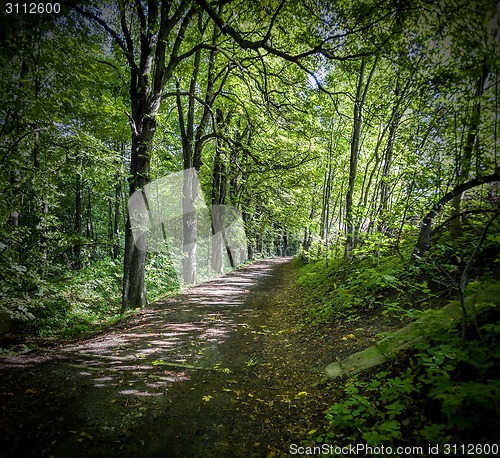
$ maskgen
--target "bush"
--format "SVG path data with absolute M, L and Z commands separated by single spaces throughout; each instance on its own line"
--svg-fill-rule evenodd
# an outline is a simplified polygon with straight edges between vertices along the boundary
M 335 439 L 346 439 L 353 442 L 364 442 L 372 446 L 384 444 L 388 445 L 406 443 L 413 445 L 423 443 L 495 443 L 500 425 L 500 383 L 497 370 L 500 359 L 500 321 L 482 326 L 483 339 L 474 339 L 463 345 L 458 333 L 451 331 L 430 342 L 423 343 L 411 358 L 391 373 L 386 371 L 379 372 L 371 379 L 354 378 L 347 382 L 342 399 L 331 406 L 326 415 L 329 431 L 315 439 L 319 442 Z
M 430 299 L 436 296 L 422 277 L 420 270 L 412 270 L 408 268 L 408 262 L 402 261 L 398 254 L 388 255 L 381 258 L 366 256 L 352 260 L 331 259 L 312 262 L 303 266 L 300 271 L 299 284 L 302 289 L 304 302 L 308 311 L 308 321 L 315 323 L 348 318 L 353 319 L 368 311 L 376 309 L 386 309 L 398 316 L 403 316 L 412 311 L 417 300 L 421 306 L 428 304 Z

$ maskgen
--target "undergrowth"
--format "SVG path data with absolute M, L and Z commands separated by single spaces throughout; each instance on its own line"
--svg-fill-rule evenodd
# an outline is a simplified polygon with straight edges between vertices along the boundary
M 313 324 L 318 324 L 339 319 L 354 321 L 371 312 L 375 311 L 391 318 L 412 319 L 419 316 L 420 311 L 441 306 L 448 298 L 456 298 L 462 273 L 478 241 L 477 233 L 466 233 L 452 242 L 444 238 L 436 239 L 432 249 L 428 251 L 424 257 L 416 259 L 412 255 L 414 245 L 409 241 L 404 242 L 397 250 L 388 243 L 380 244 L 367 243 L 359 246 L 352 254 L 352 259 L 331 256 L 327 253 L 321 257 L 310 259 L 301 267 L 298 281 L 303 293 L 303 301 L 307 311 L 307 321 Z M 479 259 L 469 276 L 470 280 L 486 276 L 497 276 L 500 271 L 500 227 L 496 227 L 496 232 L 492 232 L 481 247 Z
M 2 333 L 22 337 L 42 339 L 71 339 L 84 337 L 104 329 L 120 320 L 121 304 L 122 260 L 102 259 L 78 271 L 58 268 L 57 275 L 43 280 L 32 272 L 23 272 L 24 292 L 20 293 L 14 289 L 8 290 L 0 297 L 0 325 Z M 150 302 L 179 289 L 175 272 L 168 257 L 157 254 L 148 258 L 146 270 L 146 282 Z
M 456 322 L 436 332 L 430 332 L 432 339 L 422 340 L 416 348 L 400 353 L 397 360 L 383 365 L 381 370 L 373 370 L 330 384 L 333 403 L 326 413 L 326 427 L 320 432 L 312 430 L 306 444 L 336 444 L 363 443 L 372 446 L 388 445 L 407 446 L 437 444 L 442 452 L 444 444 L 496 444 L 500 427 L 500 379 L 498 371 L 500 360 L 500 313 L 498 309 L 499 298 L 483 294 L 481 300 L 486 301 L 489 307 L 474 324 L 470 310 L 467 340 L 463 339 Z M 465 267 L 477 243 L 477 234 L 466 234 L 453 242 L 438 239 L 424 257 L 417 259 L 411 257 L 411 245 L 395 251 L 386 246 L 381 249 L 362 248 L 349 260 L 327 257 L 311 260 L 301 267 L 299 278 L 307 319 L 311 327 L 340 320 L 360 324 L 368 314 L 413 319 L 425 314 L 429 309 L 445 305 L 451 300 L 458 300 L 458 286 Z M 483 287 L 483 292 L 498 283 L 500 239 L 497 234 L 492 233 L 481 247 L 480 256 L 468 276 L 468 295 Z
M 494 444 L 497 439 L 497 433 L 500 428 L 500 382 L 497 369 L 500 362 L 500 316 L 497 310 L 491 313 L 481 328 L 482 337 L 472 339 L 464 345 L 458 332 L 452 328 L 431 340 L 421 343 L 416 350 L 400 356 L 399 361 L 369 377 L 360 375 L 352 377 L 347 381 L 343 392 L 326 413 L 327 426 L 324 433 L 315 436 L 315 442 L 342 443 L 362 442 L 372 446 L 386 445 L 411 446 L 422 444 L 436 444 L 442 447 L 446 444 Z
M 358 320 L 361 312 L 365 314 L 371 311 L 380 310 L 386 316 L 403 318 L 414 318 L 417 309 L 424 309 L 433 306 L 447 291 L 436 287 L 435 283 L 422 276 L 422 267 L 403 260 L 398 253 L 385 252 L 381 257 L 379 252 L 374 257 L 366 254 L 349 260 L 330 258 L 310 262 L 302 267 L 299 277 L 299 285 L 303 291 L 303 299 L 307 309 L 307 321 L 316 324 L 337 319 Z

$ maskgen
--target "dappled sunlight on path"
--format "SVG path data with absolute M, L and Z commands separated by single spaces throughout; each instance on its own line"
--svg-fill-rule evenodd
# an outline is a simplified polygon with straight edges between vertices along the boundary
M 232 333 L 245 326 L 249 318 L 259 312 L 258 297 L 274 288 L 271 280 L 275 266 L 288 262 L 291 258 L 278 258 L 260 261 L 244 267 L 225 276 L 188 289 L 178 296 L 154 303 L 106 334 L 68 346 L 38 354 L 2 358 L 0 362 L 3 395 L 9 400 L 17 399 L 18 404 L 14 411 L 33 417 L 28 423 L 36 423 L 46 412 L 30 412 L 31 400 L 18 390 L 16 385 L 25 386 L 26 380 L 33 376 L 32 395 L 43 395 L 53 416 L 58 415 L 75 430 L 78 424 L 98 425 L 101 430 L 113 430 L 115 419 L 123 415 L 123 410 L 140 404 L 140 399 L 156 399 L 155 405 L 159 408 L 169 402 L 168 391 L 173 384 L 190 380 L 194 372 L 219 370 L 222 363 L 221 347 Z M 59 444 L 69 443 L 71 438 L 58 438 Z M 71 427 L 61 426 L 63 437 Z M 141 411 L 133 410 L 135 416 L 141 417 Z M 72 411 L 71 418 L 66 418 L 70 407 Z

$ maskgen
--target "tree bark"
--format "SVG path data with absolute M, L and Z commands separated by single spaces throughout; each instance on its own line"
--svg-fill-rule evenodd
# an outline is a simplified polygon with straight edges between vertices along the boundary
M 147 103 L 137 103 L 137 110 L 134 117 L 139 120 L 135 124 L 137 130 L 134 134 L 132 140 L 131 163 L 130 169 L 131 175 L 129 190 L 129 196 L 141 189 L 149 182 L 150 164 L 150 157 L 152 142 L 156 128 L 156 118 L 157 110 L 147 113 L 140 109 Z M 127 308 L 139 308 L 147 305 L 147 298 L 145 280 L 146 251 L 137 247 L 134 241 L 129 215 L 127 219 L 125 245 L 124 272 L 124 288 L 122 306 L 123 311 Z
M 194 12 L 193 7 L 186 13 L 188 1 L 182 0 L 174 12 L 170 13 L 171 3 L 163 0 L 159 6 L 156 2 L 149 2 L 147 13 L 138 2 L 136 6 L 141 28 L 139 44 L 139 59 L 135 59 L 135 46 L 125 12 L 125 8 L 121 4 L 121 25 L 125 42 L 101 19 L 74 6 L 74 8 L 101 24 L 113 37 L 126 56 L 131 71 L 130 84 L 131 108 L 130 122 L 132 130 L 132 141 L 129 186 L 129 195 L 143 188 L 150 180 L 150 166 L 152 145 L 157 123 L 156 118 L 160 107 L 163 89 L 180 62 L 179 51 L 185 32 Z M 147 303 L 145 277 L 146 251 L 135 246 L 129 214 L 127 216 L 125 232 L 124 274 L 122 296 L 122 313 L 128 308 L 144 307 Z M 177 24 L 178 29 L 172 45 L 169 60 L 166 59 L 167 45 Z M 143 246 L 147 246 L 146 240 Z
M 387 144 L 384 153 L 384 162 L 381 179 L 380 188 L 380 229 L 382 233 L 385 228 L 383 222 L 388 211 L 388 204 L 390 193 L 390 186 L 389 177 L 393 159 L 394 142 L 400 119 L 399 104 L 398 102 L 393 109 L 390 123 Z M 395 90 L 396 94 L 400 91 L 397 85 Z
M 328 248 L 328 241 L 330 226 L 329 228 L 330 216 L 330 205 L 332 180 L 333 144 L 333 119 L 331 125 L 330 138 L 328 148 L 327 170 L 325 171 L 323 188 L 322 205 L 320 224 L 320 236 L 326 248 Z
M 346 232 L 346 240 L 344 254 L 344 258 L 349 258 L 355 243 L 354 237 L 355 227 L 353 203 L 354 192 L 358 161 L 363 115 L 363 107 L 369 86 L 377 64 L 377 58 L 376 58 L 365 86 L 363 89 L 364 79 L 364 74 L 366 66 L 366 60 L 362 59 L 358 81 L 355 100 L 353 117 L 353 131 L 351 143 L 348 188 L 346 196 L 345 224 Z
M 465 181 L 469 176 L 472 161 L 472 157 L 474 146 L 478 137 L 478 132 L 480 124 L 481 112 L 481 98 L 490 73 L 490 70 L 485 59 L 483 64 L 481 76 L 476 82 L 475 97 L 476 101 L 474 104 L 470 118 L 463 152 L 459 159 L 459 170 L 457 178 L 459 183 Z M 461 218 L 454 218 L 450 224 L 450 234 L 452 238 L 458 238 L 462 233 L 462 229 Z M 456 216 L 461 214 L 462 192 L 452 198 L 452 210 L 451 217 Z
M 79 162 L 79 169 L 76 174 L 76 178 L 75 207 L 75 235 L 76 239 L 74 247 L 75 265 L 77 269 L 82 269 L 81 249 L 81 245 L 83 213 L 83 189 L 82 166 L 82 160 L 80 157 Z
M 213 168 L 212 189 L 211 197 L 212 209 L 211 215 L 212 219 L 212 232 L 213 236 L 212 253 L 212 269 L 218 274 L 223 273 L 223 255 L 224 251 L 223 228 L 224 217 L 222 204 L 225 205 L 227 184 L 227 172 L 222 153 L 222 148 L 221 141 L 217 138 L 216 143 Z M 216 119 L 217 131 L 222 133 L 225 129 L 224 122 L 224 118 L 222 110 L 216 109 Z
M 120 238 L 119 234 L 120 222 L 120 214 L 121 192 L 122 192 L 121 185 L 121 178 L 117 176 L 117 181 L 115 185 L 114 206 L 114 214 L 112 234 L 113 246 L 113 259 L 117 259 L 120 254 Z

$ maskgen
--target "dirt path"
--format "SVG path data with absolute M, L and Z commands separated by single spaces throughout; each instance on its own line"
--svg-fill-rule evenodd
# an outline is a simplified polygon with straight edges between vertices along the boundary
M 303 439 L 309 429 L 317 425 L 331 399 L 322 400 L 323 393 L 311 386 L 322 378 L 321 370 L 332 358 L 331 353 L 320 351 L 328 346 L 321 339 L 297 328 L 295 269 L 286 258 L 260 261 L 219 279 L 190 289 L 177 298 L 157 303 L 109 333 L 91 340 L 44 353 L 0 360 L 1 429 L 0 456 L 107 457 L 190 457 L 287 456 L 290 443 Z

